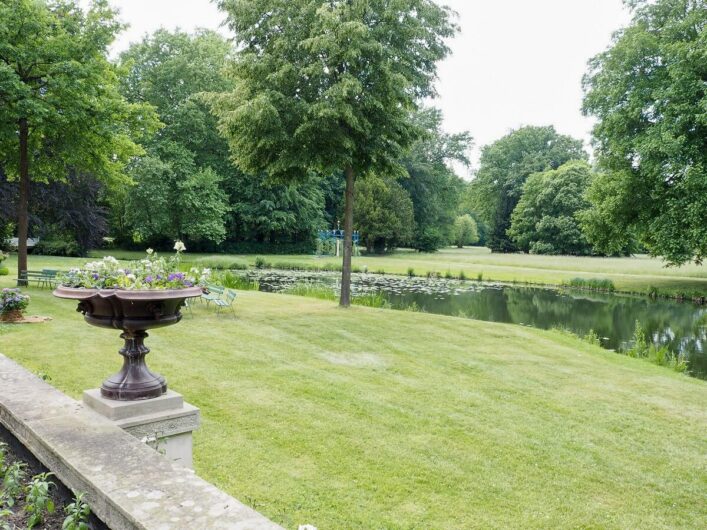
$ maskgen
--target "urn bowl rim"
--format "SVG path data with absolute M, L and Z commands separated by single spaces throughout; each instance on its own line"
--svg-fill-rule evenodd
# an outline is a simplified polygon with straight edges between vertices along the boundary
M 120 300 L 135 301 L 182 299 L 200 296 L 203 292 L 201 287 L 196 286 L 179 289 L 136 289 L 132 290 L 124 289 L 101 289 L 77 287 L 70 287 L 60 285 L 53 291 L 53 295 L 59 298 L 78 300 L 84 300 L 96 297 L 105 298 L 115 298 Z

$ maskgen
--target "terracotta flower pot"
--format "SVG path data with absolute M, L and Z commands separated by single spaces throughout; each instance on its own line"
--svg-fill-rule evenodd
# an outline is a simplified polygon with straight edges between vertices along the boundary
M 0 321 L 5 322 L 15 322 L 19 321 L 23 319 L 23 311 L 19 310 L 11 310 L 11 311 L 0 314 Z
M 79 301 L 77 311 L 82 313 L 89 324 L 104 328 L 123 329 L 121 337 L 125 342 L 124 347 L 118 351 L 124 358 L 123 366 L 120 371 L 104 381 L 101 387 L 101 394 L 106 398 L 118 400 L 136 400 L 158 397 L 168 390 L 165 378 L 149 370 L 145 362 L 145 357 L 150 350 L 144 344 L 144 340 L 148 335 L 146 330 L 176 324 L 182 317 L 180 310 L 187 298 L 200 296 L 202 292 L 200 286 L 181 289 L 155 290 L 84 289 L 60 286 L 52 293 L 57 297 Z

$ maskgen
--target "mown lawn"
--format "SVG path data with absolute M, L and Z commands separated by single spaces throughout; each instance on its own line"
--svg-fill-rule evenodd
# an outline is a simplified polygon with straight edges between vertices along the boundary
M 326 529 L 599 528 L 704 528 L 707 521 L 707 383 L 648 363 L 602 350 L 559 333 L 434 315 L 355 307 L 344 311 L 327 301 L 243 291 L 237 301 L 238 318 L 216 317 L 201 306 L 177 326 L 153 331 L 147 342 L 154 352 L 147 357 L 151 367 L 167 376 L 170 385 L 203 411 L 203 427 L 194 435 L 196 472 L 290 529 L 306 523 Z M 0 351 L 28 367 L 51 377 L 51 383 L 77 398 L 119 367 L 118 332 L 89 327 L 68 301 L 55 299 L 45 290 L 29 289 L 33 298 L 30 313 L 53 316 L 53 321 L 38 326 L 0 326 Z

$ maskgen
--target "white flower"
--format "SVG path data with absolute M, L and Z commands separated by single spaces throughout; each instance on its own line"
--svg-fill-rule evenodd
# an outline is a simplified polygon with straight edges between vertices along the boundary
M 116 264 L 118 263 L 117 259 L 112 256 L 105 256 L 103 259 L 104 262 L 110 264 Z
M 182 241 L 181 240 L 177 240 L 175 243 L 174 248 L 177 252 L 181 252 L 186 250 L 186 248 Z
M 136 280 L 136 276 L 133 274 L 127 274 L 126 277 L 129 280 L 134 281 Z
M 318 529 L 314 526 L 309 524 L 304 524 L 306 525 L 299 525 L 298 530 L 316 530 Z
M 148 255 L 152 255 L 154 252 L 155 251 L 151 248 L 148 248 L 146 251 Z
M 202 272 L 203 275 L 205 276 L 209 276 L 211 273 L 211 269 L 207 268 L 204 268 Z

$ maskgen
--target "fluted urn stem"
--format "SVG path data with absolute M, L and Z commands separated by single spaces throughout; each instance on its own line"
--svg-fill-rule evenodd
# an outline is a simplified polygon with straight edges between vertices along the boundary
M 124 346 L 119 351 L 124 360 L 122 370 L 105 380 L 101 387 L 101 394 L 106 398 L 118 400 L 132 400 L 147 399 L 161 396 L 168 389 L 164 377 L 149 370 L 145 361 L 145 357 L 151 350 L 143 343 L 148 334 L 145 330 L 124 330 L 120 336 L 124 341 Z

